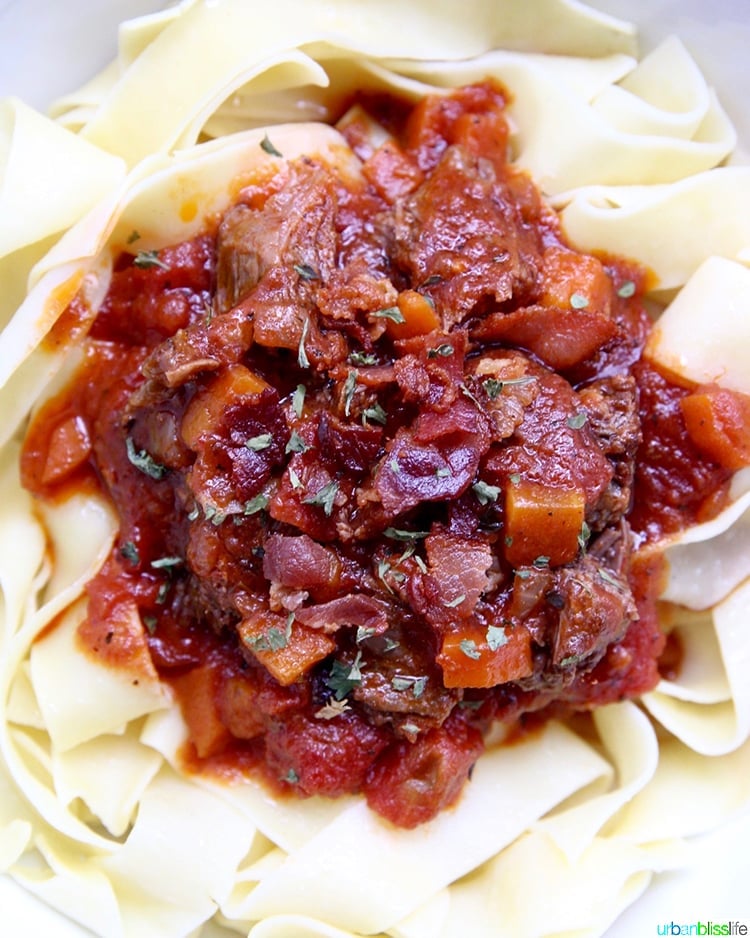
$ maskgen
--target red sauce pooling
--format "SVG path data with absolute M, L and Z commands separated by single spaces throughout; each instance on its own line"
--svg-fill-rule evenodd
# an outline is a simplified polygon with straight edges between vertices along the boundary
M 119 627 L 136 608 L 147 639 L 150 664 L 177 692 L 191 735 L 190 765 L 230 773 L 261 772 L 277 790 L 331 796 L 362 791 L 373 809 L 400 826 L 414 827 L 454 803 L 483 747 L 482 732 L 497 718 L 513 723 L 584 710 L 653 688 L 664 643 L 656 616 L 659 566 L 633 562 L 635 543 L 651 545 L 716 508 L 738 450 L 734 423 L 714 446 L 718 463 L 697 449 L 688 429 L 712 412 L 742 413 L 711 390 L 683 405 L 693 390 L 677 387 L 640 359 L 649 323 L 640 301 L 646 274 L 631 263 L 581 254 L 567 245 L 555 217 L 525 176 L 508 165 L 504 95 L 483 83 L 423 101 L 415 110 L 380 99 L 366 103 L 393 135 L 376 149 L 356 116 L 344 131 L 363 163 L 362 185 L 348 185 L 315 159 L 302 160 L 247 188 L 214 232 L 150 255 L 124 253 L 116 265 L 111 288 L 84 344 L 85 362 L 70 387 L 40 410 L 29 431 L 22 458 L 23 483 L 40 498 L 56 498 L 85 484 L 98 484 L 118 509 L 121 525 L 116 549 L 89 587 L 89 613 L 80 638 L 101 660 L 137 671 L 138 657 Z

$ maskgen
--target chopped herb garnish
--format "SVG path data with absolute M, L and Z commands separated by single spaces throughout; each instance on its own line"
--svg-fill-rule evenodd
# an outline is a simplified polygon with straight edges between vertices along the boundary
M 158 605 L 162 605 L 166 603 L 169 593 L 171 584 L 169 580 L 161 583 L 155 600 Z
M 300 782 L 300 777 L 296 771 L 292 768 L 290 768 L 282 780 L 287 782 L 291 784 L 296 784 Z
M 498 379 L 492 378 L 487 378 L 482 383 L 488 397 L 492 400 L 496 400 L 499 395 L 502 391 L 504 383 Z
M 533 562 L 533 566 L 539 569 L 548 568 L 550 560 L 549 556 L 540 555 L 535 558 Z
M 490 625 L 487 630 L 486 637 L 487 644 L 490 650 L 494 652 L 509 641 L 505 628 L 502 626 L 498 626 Z
M 465 709 L 475 711 L 480 709 L 484 702 L 483 700 L 471 700 L 466 699 L 459 701 L 458 708 Z
M 285 451 L 286 454 L 293 453 L 303 453 L 307 451 L 308 447 L 303 439 L 296 430 L 292 430 L 290 438 L 286 446 Z
M 359 644 L 377 634 L 375 629 L 371 627 L 359 626 L 356 633 L 356 643 Z
M 339 701 L 332 698 L 324 706 L 315 712 L 314 716 L 319 719 L 330 720 L 342 714 L 350 709 L 348 701 L 345 699 Z
M 291 634 L 293 619 L 293 614 L 288 618 L 284 628 L 273 626 L 267 629 L 259 635 L 251 636 L 245 639 L 244 642 L 253 652 L 261 651 L 272 652 L 284 649 L 287 645 Z
M 351 690 L 361 684 L 362 677 L 361 672 L 361 665 L 362 653 L 358 652 L 354 661 L 351 665 L 336 659 L 332 665 L 331 670 L 326 680 L 326 684 L 334 694 L 336 700 L 340 701 L 347 697 Z
M 137 254 L 133 262 L 134 266 L 142 269 L 146 269 L 154 267 L 158 267 L 164 270 L 169 270 L 170 266 L 160 259 L 156 250 L 150 251 L 142 251 Z
M 413 555 L 416 549 L 416 545 L 414 543 L 410 543 L 406 548 L 402 554 L 398 559 L 397 563 L 400 564 L 402 563 Z
M 309 330 L 310 324 L 309 317 L 306 317 L 303 326 L 298 348 L 298 363 L 300 368 L 306 369 L 310 367 L 310 363 L 305 348 L 305 344 Z
M 395 474 L 400 474 L 401 468 L 396 457 L 393 457 L 389 462 L 389 466 Z
M 120 548 L 120 553 L 131 565 L 136 566 L 140 563 L 140 556 L 136 545 L 131 541 L 126 541 Z
M 294 392 L 292 398 L 292 407 L 294 412 L 298 418 L 301 417 L 304 406 L 306 391 L 305 385 L 299 383 Z
M 571 655 L 562 659 L 559 663 L 559 667 L 568 667 L 577 664 L 581 660 L 581 656 L 577 655 Z
M 398 691 L 403 691 L 411 689 L 412 693 L 415 698 L 419 698 L 424 692 L 428 680 L 427 676 L 401 676 L 397 675 L 392 678 L 391 683 L 392 687 Z
M 156 630 L 158 622 L 157 618 L 154 616 L 143 616 L 142 621 L 150 635 L 154 634 Z
M 298 474 L 291 465 L 288 468 L 289 479 L 293 489 L 297 490 L 303 487 L 302 482 Z
M 226 513 L 221 511 L 214 505 L 208 505 L 204 507 L 204 515 L 205 519 L 210 521 L 215 526 L 221 525 L 226 519 Z
M 518 473 L 512 473 L 509 477 L 509 481 L 515 486 L 519 485 L 521 481 L 521 475 Z
M 166 557 L 159 558 L 151 562 L 151 567 L 155 569 L 166 569 L 170 570 L 178 566 L 181 566 L 184 562 L 183 558 L 176 556 L 164 556 Z
M 348 357 L 348 362 L 354 365 L 365 366 L 372 366 L 377 364 L 378 360 L 376 355 L 372 353 L 366 353 L 362 351 L 354 351 Z
M 132 244 L 137 241 L 141 239 L 141 235 L 135 228 L 128 237 L 126 242 L 128 245 Z
M 523 580 L 530 578 L 532 572 L 528 569 L 518 569 L 514 571 L 516 577 Z
M 471 487 L 481 505 L 486 505 L 496 501 L 501 493 L 501 487 L 490 485 L 485 482 L 480 480 Z
M 319 279 L 319 273 L 311 266 L 306 264 L 296 265 L 295 263 L 294 268 L 295 272 L 300 276 L 300 278 L 306 281 L 313 281 Z
M 381 425 L 385 425 L 387 421 L 387 415 L 385 411 L 379 403 L 373 405 L 364 409 L 362 413 L 362 418 L 363 424 L 368 421 L 370 421 Z
M 336 481 L 331 481 L 323 486 L 314 494 L 304 499 L 303 503 L 322 507 L 326 515 L 331 516 L 339 486 Z
M 261 149 L 268 154 L 275 157 L 283 158 L 282 154 L 273 144 L 266 133 L 260 144 Z
M 245 442 L 245 446 L 250 450 L 256 452 L 267 449 L 273 443 L 273 437 L 271 433 L 264 433 L 251 438 Z
M 358 374 L 357 369 L 351 369 L 348 373 L 343 389 L 344 412 L 346 416 L 350 415 L 351 406 L 356 389 Z
M 372 316 L 376 318 L 386 318 L 400 324 L 405 322 L 405 318 L 398 306 L 392 306 L 373 312 Z
M 454 348 L 451 344 L 445 343 L 433 348 L 429 349 L 427 354 L 428 358 L 449 357 L 454 354 Z
M 452 470 L 448 467 L 438 467 L 435 471 L 436 478 L 446 478 L 452 476 Z
M 579 293 L 575 292 L 570 297 L 570 305 L 575 309 L 583 309 L 589 305 L 589 301 L 587 297 Z
M 269 499 L 267 495 L 261 493 L 248 501 L 244 504 L 243 514 L 248 516 L 264 510 L 269 505 Z
M 464 639 L 459 643 L 459 647 L 462 653 L 475 661 L 481 657 L 481 653 L 477 647 L 475 641 L 471 639 Z
M 421 287 L 428 287 L 436 285 L 443 282 L 443 277 L 437 274 L 433 274 L 424 281 L 421 285 Z
M 617 291 L 618 298 L 630 298 L 636 293 L 636 286 L 635 282 L 631 280 L 626 280 Z
M 126 446 L 128 458 L 132 465 L 151 478 L 157 480 L 162 479 L 166 474 L 168 470 L 165 466 L 157 462 L 144 450 L 137 451 L 134 443 L 131 437 L 127 437 L 126 442 Z
M 420 731 L 418 726 L 415 724 L 410 722 L 406 722 L 401 725 L 401 729 L 405 734 L 410 735 L 417 735 Z
M 577 538 L 579 547 L 583 551 L 585 551 L 591 535 L 591 531 L 589 525 L 584 521 Z
M 414 556 L 414 560 L 417 565 L 422 573 L 427 573 L 427 568 L 425 563 L 423 559 L 419 555 L 415 554 Z
M 201 508 L 197 505 L 187 514 L 187 519 L 192 522 L 197 520 L 201 514 Z
M 581 411 L 567 418 L 567 426 L 572 429 L 581 429 L 586 424 L 588 417 L 585 412 Z
M 527 384 L 535 380 L 534 376 L 528 375 L 523 375 L 516 378 L 502 380 L 494 378 L 486 378 L 482 383 L 486 393 L 490 400 L 496 400 L 505 387 L 520 386 Z
M 378 561 L 377 573 L 379 578 L 383 583 L 390 593 L 394 592 L 385 577 L 391 572 L 391 563 L 384 559 Z
M 401 541 L 411 541 L 426 538 L 430 532 L 426 531 L 411 531 L 403 529 L 398 529 L 391 527 L 387 527 L 384 532 L 384 535 L 391 539 Z
M 460 385 L 460 388 L 463 394 L 469 399 L 479 408 L 481 408 L 481 406 L 475 395 L 472 392 L 463 381 Z
M 452 600 L 444 602 L 443 605 L 447 608 L 455 608 L 463 603 L 466 598 L 465 594 L 461 594 Z

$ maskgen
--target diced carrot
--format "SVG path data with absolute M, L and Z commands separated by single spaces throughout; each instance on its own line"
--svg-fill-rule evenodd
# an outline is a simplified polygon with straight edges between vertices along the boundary
M 727 469 L 737 470 L 750 464 L 750 396 L 714 385 L 704 385 L 681 400 L 681 407 L 688 433 L 695 444 L 703 453 Z
M 225 410 L 235 404 L 257 397 L 268 387 L 266 382 L 243 365 L 233 364 L 210 382 L 207 386 L 197 393 L 188 406 L 182 420 L 181 431 L 185 443 L 192 449 L 196 449 L 201 441 L 219 422 Z
M 609 318 L 613 291 L 612 281 L 599 260 L 589 255 L 581 254 L 572 250 L 558 246 L 553 246 L 544 251 L 542 274 L 542 294 L 539 300 L 540 305 L 569 309 L 583 309 Z
M 329 636 L 295 621 L 289 626 L 285 618 L 267 611 L 242 621 L 238 628 L 241 639 L 260 662 L 281 685 L 287 686 L 302 677 L 307 671 L 334 651 L 337 643 Z
M 523 678 L 532 673 L 531 636 L 523 624 L 505 628 L 504 635 L 488 635 L 489 629 L 474 622 L 461 624 L 460 629 L 445 635 L 437 659 L 443 671 L 443 680 L 446 687 L 484 688 Z M 493 648 L 489 645 L 494 637 Z
M 91 451 L 91 444 L 86 426 L 83 418 L 76 416 L 71 416 L 58 425 L 52 433 L 41 480 L 43 485 L 47 485 L 59 482 L 80 466 L 88 457 Z
M 440 318 L 430 300 L 422 294 L 413 290 L 406 290 L 399 294 L 397 302 L 397 307 L 404 321 L 397 321 L 388 317 L 386 321 L 386 328 L 389 335 L 394 339 L 402 339 L 427 334 L 441 327 Z
M 522 480 L 515 484 L 508 484 L 505 495 L 505 552 L 508 562 L 515 566 L 529 565 L 541 557 L 546 557 L 552 566 L 571 562 L 576 556 L 579 548 L 578 539 L 583 525 L 585 508 L 585 495 L 582 489 L 560 489 Z
M 190 738 L 194 745 L 199 758 L 207 758 L 221 751 L 231 739 L 231 735 L 221 720 L 216 701 L 217 673 L 211 665 L 201 665 L 172 680 L 182 705 L 182 711 L 190 733 Z

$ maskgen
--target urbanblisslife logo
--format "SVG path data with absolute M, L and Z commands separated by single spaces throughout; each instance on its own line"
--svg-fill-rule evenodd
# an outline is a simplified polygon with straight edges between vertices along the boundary
M 684 924 L 672 921 L 657 925 L 657 934 L 663 936 L 747 936 L 750 932 L 749 924 L 739 921 L 725 921 L 721 922 L 707 921 L 700 921 Z

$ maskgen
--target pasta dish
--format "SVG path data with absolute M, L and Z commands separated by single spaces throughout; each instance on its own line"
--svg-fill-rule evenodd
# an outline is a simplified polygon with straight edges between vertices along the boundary
M 658 873 L 688 863 L 687 840 L 748 803 L 750 704 L 743 676 L 750 588 L 750 272 L 750 169 L 732 161 L 735 130 L 684 47 L 672 38 L 638 62 L 633 28 L 580 5 L 545 0 L 523 13 L 476 0 L 460 11 L 415 0 L 398 11 L 405 29 L 393 33 L 379 3 L 316 5 L 286 0 L 271 14 L 244 0 L 191 0 L 122 25 L 118 61 L 42 117 L 13 98 L 1 103 L 9 130 L 1 173 L 0 263 L 8 284 L 1 313 L 0 686 L 0 869 L 99 936 L 189 935 L 209 921 L 252 936 L 600 935 Z M 56 154 L 46 169 L 32 153 Z M 547 899 L 533 900 L 541 876 Z

